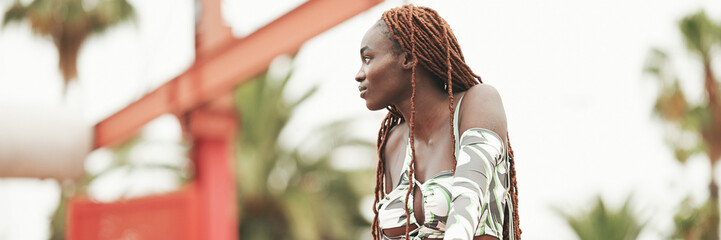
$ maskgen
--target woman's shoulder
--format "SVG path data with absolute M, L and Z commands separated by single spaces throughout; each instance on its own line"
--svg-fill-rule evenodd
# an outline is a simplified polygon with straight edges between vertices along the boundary
M 482 128 L 490 130 L 494 132 L 505 140 L 506 132 L 507 134 L 505 112 L 500 94 L 496 88 L 488 84 L 478 84 L 466 90 L 459 111 L 459 131 L 462 133 L 471 128 Z
M 386 141 L 385 150 L 385 154 L 392 153 L 399 151 L 405 151 L 405 145 L 407 144 L 408 132 L 408 127 L 406 122 L 402 122 L 394 127 L 390 130 L 388 138 Z
M 476 100 L 485 101 L 500 101 L 500 94 L 496 88 L 489 84 L 482 83 L 473 86 L 466 91 L 464 98 L 464 103 L 468 99 L 474 99 L 470 101 Z

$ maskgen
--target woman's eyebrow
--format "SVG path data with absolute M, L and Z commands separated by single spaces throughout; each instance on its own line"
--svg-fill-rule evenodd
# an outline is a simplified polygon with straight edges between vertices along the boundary
M 362 54 L 366 51 L 371 50 L 370 47 L 366 46 L 362 47 L 360 50 L 360 54 Z

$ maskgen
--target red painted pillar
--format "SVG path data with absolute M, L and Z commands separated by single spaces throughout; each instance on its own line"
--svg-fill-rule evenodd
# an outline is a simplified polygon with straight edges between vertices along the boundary
M 233 149 L 237 126 L 235 115 L 228 112 L 214 112 L 202 109 L 193 111 L 188 118 L 189 130 L 193 138 L 192 160 L 195 165 L 195 179 L 194 184 L 196 188 L 198 208 L 200 239 L 225 240 L 233 240 L 238 239 L 238 228 L 236 186 L 234 176 L 234 153 Z

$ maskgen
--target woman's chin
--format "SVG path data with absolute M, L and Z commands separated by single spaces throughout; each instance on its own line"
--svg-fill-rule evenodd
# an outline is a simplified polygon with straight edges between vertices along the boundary
M 381 106 L 375 105 L 367 101 L 366 100 L 366 105 L 369 110 L 374 111 L 385 109 L 385 106 Z

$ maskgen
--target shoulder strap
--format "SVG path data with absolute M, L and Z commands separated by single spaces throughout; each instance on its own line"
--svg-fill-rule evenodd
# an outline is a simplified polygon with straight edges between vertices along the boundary
M 514 223 L 513 204 L 514 204 L 511 197 L 510 197 L 508 192 L 506 193 L 507 197 L 507 205 L 506 203 L 507 215 L 504 217 L 507 219 L 509 228 L 508 231 L 508 235 L 505 239 L 511 240 L 515 240 L 514 225 L 513 221 Z
M 456 143 L 455 146 L 454 156 L 458 157 L 458 153 L 460 150 L 460 143 L 459 126 L 458 122 L 461 103 L 463 99 L 464 93 L 459 99 L 454 111 L 453 125 L 453 129 Z

